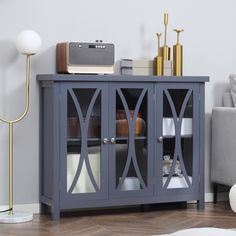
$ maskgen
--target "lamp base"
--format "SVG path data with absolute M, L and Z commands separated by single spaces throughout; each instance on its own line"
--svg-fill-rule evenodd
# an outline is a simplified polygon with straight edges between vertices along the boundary
M 9 213 L 4 213 L 0 214 L 0 223 L 7 223 L 11 224 L 16 223 L 20 223 L 27 222 L 33 220 L 33 214 L 29 213 L 16 212 L 11 215 L 7 214 Z

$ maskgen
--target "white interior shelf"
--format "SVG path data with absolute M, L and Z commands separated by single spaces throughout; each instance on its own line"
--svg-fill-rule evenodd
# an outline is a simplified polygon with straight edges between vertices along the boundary
M 174 119 L 172 118 L 163 118 L 163 136 L 175 136 L 175 128 Z M 183 118 L 181 128 L 181 136 L 185 136 L 192 135 L 192 118 Z

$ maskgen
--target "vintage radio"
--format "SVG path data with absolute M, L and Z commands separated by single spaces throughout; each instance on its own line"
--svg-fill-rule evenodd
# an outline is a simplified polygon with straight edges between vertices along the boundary
M 56 49 L 56 67 L 58 73 L 70 73 L 91 74 L 110 74 L 114 73 L 114 44 L 104 43 L 101 41 L 97 41 L 94 43 L 70 42 L 58 43 Z

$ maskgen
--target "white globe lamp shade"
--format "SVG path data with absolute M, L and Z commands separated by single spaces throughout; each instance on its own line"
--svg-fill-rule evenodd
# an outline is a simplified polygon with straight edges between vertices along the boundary
M 23 54 L 32 55 L 37 53 L 41 46 L 42 42 L 40 37 L 39 34 L 34 31 L 30 30 L 24 30 L 17 36 L 16 43 L 16 47 L 19 52 Z

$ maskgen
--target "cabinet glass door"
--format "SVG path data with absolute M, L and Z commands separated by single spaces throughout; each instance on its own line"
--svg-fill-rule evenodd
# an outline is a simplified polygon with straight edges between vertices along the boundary
M 150 125 L 152 122 L 152 118 L 151 114 L 152 110 L 152 86 L 144 85 L 141 84 L 137 86 L 133 84 L 129 84 L 123 83 L 122 86 L 118 84 L 111 84 L 110 95 L 111 98 L 109 110 L 110 108 L 110 151 L 109 160 L 111 164 L 110 169 L 110 189 L 112 197 L 125 196 L 129 196 L 150 195 L 152 188 L 151 182 L 152 170 L 151 166 L 152 150 L 151 140 L 152 132 Z
M 80 86 L 70 87 L 65 90 L 63 101 L 67 101 L 64 104 L 62 113 L 63 117 L 62 126 L 64 133 L 62 143 L 64 143 L 62 171 L 63 179 L 65 182 L 66 189 L 64 189 L 67 197 L 86 198 L 86 199 L 96 197 L 94 198 L 105 197 L 107 194 L 107 178 L 106 174 L 107 156 L 107 147 L 104 146 L 102 142 L 102 137 L 107 137 L 107 129 L 104 125 L 104 119 L 107 114 L 106 95 L 107 90 L 100 85 L 96 86 L 90 84 L 88 88 L 85 84 L 81 84 Z
M 179 89 L 177 85 L 172 87 L 168 86 L 164 86 L 164 89 L 159 89 L 157 101 L 157 117 L 160 117 L 157 122 L 157 141 L 159 145 L 157 145 L 157 155 L 158 181 L 157 186 L 160 193 L 181 191 L 183 194 L 196 192 L 198 187 L 197 180 L 198 180 L 199 166 L 198 134 L 199 110 L 198 87 L 194 86 L 189 87 L 182 84 Z M 174 195 L 169 197 L 178 198 L 178 197 Z

